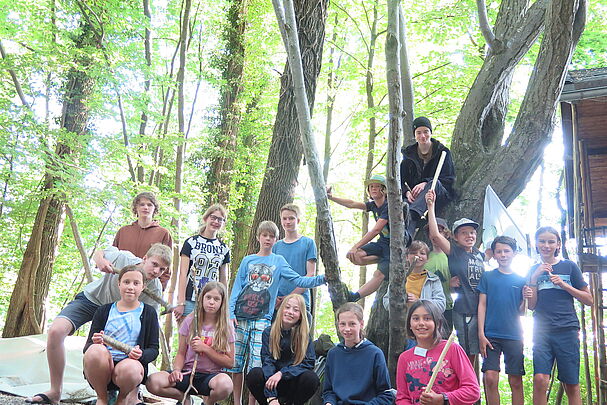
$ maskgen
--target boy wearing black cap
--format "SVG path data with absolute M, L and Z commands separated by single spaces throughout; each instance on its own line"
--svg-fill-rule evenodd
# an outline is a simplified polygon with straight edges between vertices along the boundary
M 413 131 L 416 143 L 402 148 L 403 158 L 400 169 L 403 197 L 409 204 L 410 219 L 407 230 L 409 234 L 413 236 L 421 218 L 427 210 L 424 194 L 429 190 L 440 159 L 441 153 L 446 150 L 446 157 L 436 185 L 437 205 L 439 210 L 454 198 L 455 170 L 450 150 L 439 141 L 432 137 L 432 126 L 429 119 L 425 117 L 417 117 L 413 122 Z
M 432 243 L 440 248 L 448 257 L 449 269 L 452 277 L 450 285 L 458 295 L 453 308 L 453 321 L 460 344 L 464 349 L 473 365 L 480 351 L 478 335 L 478 318 L 477 313 L 478 309 L 479 295 L 477 288 L 484 270 L 484 255 L 475 247 L 476 239 L 476 234 L 479 224 L 467 218 L 462 218 L 454 222 L 452 229 L 454 243 L 449 242 L 439 231 L 435 213 L 436 192 L 429 190 L 425 197 L 428 208 L 428 220 L 429 232 Z

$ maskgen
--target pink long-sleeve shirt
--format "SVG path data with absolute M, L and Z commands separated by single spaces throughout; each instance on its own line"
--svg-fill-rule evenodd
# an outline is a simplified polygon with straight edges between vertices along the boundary
M 450 405 L 464 405 L 473 404 L 480 399 L 480 387 L 471 364 L 462 347 L 453 342 L 446 355 L 432 389 L 435 393 L 447 393 Z M 423 391 L 431 378 L 432 371 L 447 341 L 443 340 L 438 345 L 424 353 L 423 349 L 416 347 L 406 351 L 401 354 L 398 361 L 396 379 L 397 390 L 396 405 L 418 404 Z

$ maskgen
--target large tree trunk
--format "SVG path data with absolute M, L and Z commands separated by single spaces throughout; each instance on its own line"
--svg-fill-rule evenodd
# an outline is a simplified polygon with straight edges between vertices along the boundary
M 544 148 L 550 140 L 557 103 L 563 85 L 567 67 L 573 51 L 585 24 L 585 0 L 561 0 L 549 2 L 539 0 L 527 8 L 527 2 L 522 0 L 508 0 L 502 2 L 495 26 L 495 39 L 489 38 L 490 48 L 484 63 L 470 91 L 457 120 L 451 147 L 457 169 L 457 179 L 456 186 L 460 197 L 450 208 L 447 216 L 451 219 L 464 216 L 478 220 L 482 220 L 482 203 L 486 185 L 490 184 L 507 207 L 523 189 L 539 164 Z M 543 28 L 544 33 L 539 52 L 527 90 L 512 130 L 506 142 L 502 142 L 504 132 L 508 94 L 513 70 L 532 45 Z
M 209 192 L 209 204 L 217 202 L 228 206 L 231 185 L 240 123 L 243 112 L 242 106 L 238 99 L 243 87 L 243 78 L 245 54 L 244 39 L 246 24 L 247 0 L 231 0 L 223 35 L 225 42 L 225 49 L 222 55 L 221 66 L 225 66 L 222 73 L 223 84 L 220 90 L 220 127 L 215 149 L 207 181 L 207 188 Z
M 280 225 L 279 210 L 281 206 L 292 201 L 303 152 L 293 90 L 292 76 L 288 60 L 281 78 L 280 96 L 273 134 L 264 177 L 250 234 L 248 246 L 248 252 L 258 251 L 258 244 L 256 238 L 256 229 L 259 223 L 264 220 L 271 220 Z M 295 0 L 294 3 L 308 102 L 311 112 L 313 108 L 317 78 L 320 71 L 328 1 L 324 0 Z
M 31 236 L 28 242 L 12 295 L 3 332 L 3 337 L 11 337 L 42 333 L 44 318 L 44 303 L 47 296 L 58 245 L 64 224 L 66 197 L 63 191 L 65 184 L 73 181 L 70 166 L 77 166 L 80 148 L 87 145 L 88 98 L 92 94 L 95 80 L 86 73 L 94 61 L 89 52 L 80 52 L 81 57 L 69 72 L 65 89 L 61 121 L 61 126 L 65 131 L 57 142 L 54 154 L 49 156 L 42 189 L 43 197 L 38 209 Z M 99 46 L 91 26 L 84 23 L 80 36 L 76 39 L 75 46 L 81 50 Z
M 282 9 L 281 0 L 274 0 L 275 9 L 285 44 L 289 55 L 290 69 L 293 79 L 293 90 L 297 112 L 297 116 L 303 148 L 308 165 L 309 174 L 314 193 L 317 211 L 318 230 L 320 237 L 319 251 L 325 267 L 325 275 L 331 292 L 332 300 L 335 309 L 345 302 L 345 288 L 340 282 L 340 274 L 335 237 L 321 165 L 315 145 L 310 110 L 310 105 L 306 93 L 303 64 L 297 31 L 297 27 L 293 0 L 286 0 Z

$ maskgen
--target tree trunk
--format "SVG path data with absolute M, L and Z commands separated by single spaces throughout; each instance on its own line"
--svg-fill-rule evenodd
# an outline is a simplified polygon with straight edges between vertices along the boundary
M 224 30 L 225 49 L 222 55 L 220 66 L 224 66 L 222 74 L 223 84 L 220 90 L 220 129 L 208 175 L 207 186 L 209 193 L 208 205 L 215 202 L 228 206 L 240 123 L 243 111 L 239 96 L 243 88 L 243 79 L 245 55 L 244 37 L 246 26 L 247 0 L 231 0 L 227 17 L 227 23 Z
M 585 0 L 561 0 L 549 2 L 539 0 L 527 8 L 527 2 L 520 0 L 502 1 L 495 27 L 495 42 L 489 51 L 482 67 L 465 101 L 456 123 L 451 148 L 458 172 L 456 185 L 460 198 L 449 207 L 448 219 L 464 216 L 482 221 L 482 204 L 486 185 L 490 184 L 507 206 L 519 195 L 539 164 L 544 148 L 550 140 L 556 107 L 564 82 L 567 67 L 573 51 L 585 24 Z M 545 27 L 539 52 L 527 90 L 511 132 L 506 142 L 501 142 L 507 109 L 505 93 L 509 91 L 511 75 L 514 68 L 530 48 L 541 31 Z
M 402 120 L 403 128 L 403 143 L 406 143 L 408 134 L 411 134 L 412 123 L 414 119 L 414 98 L 413 85 L 411 73 L 408 56 L 405 21 L 401 3 L 399 4 L 398 13 L 398 28 L 400 51 L 400 67 L 401 95 L 404 115 Z
M 393 385 L 395 385 L 396 368 L 398 357 L 405 345 L 406 337 L 405 323 L 407 314 L 406 299 L 406 292 L 404 288 L 406 273 L 403 265 L 405 252 L 404 237 L 405 233 L 400 175 L 400 163 L 402 159 L 401 149 L 403 141 L 403 129 L 402 124 L 403 110 L 401 80 L 399 29 L 399 6 L 400 0 L 388 0 L 388 25 L 385 50 L 386 54 L 386 66 L 390 119 L 387 158 L 387 169 L 386 174 L 390 232 L 390 268 L 389 291 L 390 295 L 389 318 L 389 346 L 387 360 Z
M 377 39 L 378 38 L 377 27 L 379 21 L 378 10 L 378 0 L 373 3 L 370 37 L 367 56 L 367 61 L 365 83 L 365 88 L 367 104 L 367 109 L 371 110 L 375 108 L 373 71 Z M 377 136 L 376 121 L 375 113 L 369 117 L 369 128 L 366 163 L 363 182 L 371 176 L 374 165 L 374 161 L 375 141 Z M 366 211 L 362 213 L 361 233 L 363 237 L 368 232 L 369 222 L 369 215 Z M 359 266 L 359 287 L 364 285 L 367 281 L 367 266 Z M 367 188 L 363 187 L 362 201 L 368 200 Z M 360 301 L 364 307 L 366 299 L 364 299 Z
M 311 107 L 306 94 L 302 54 L 299 47 L 299 42 L 295 11 L 292 0 L 285 0 L 283 12 L 280 0 L 274 0 L 275 9 L 289 57 L 291 75 L 293 79 L 293 92 L 301 138 L 316 202 L 318 226 L 320 237 L 319 251 L 325 268 L 325 276 L 328 282 L 333 305 L 335 309 L 345 302 L 345 290 L 340 281 L 340 274 L 335 237 L 321 165 L 315 145 L 310 111 Z
M 87 122 L 89 111 L 87 101 L 93 91 L 95 80 L 87 74 L 89 67 L 94 63 L 94 59 L 88 52 L 81 52 L 82 57 L 76 61 L 76 66 L 69 71 L 65 89 L 61 120 L 61 127 L 66 131 L 57 142 L 54 154 L 48 157 L 42 190 L 43 198 L 38 209 L 31 236 L 28 242 L 12 295 L 3 332 L 3 338 L 43 333 L 44 303 L 47 296 L 52 274 L 52 267 L 55 260 L 58 244 L 63 230 L 66 198 L 62 190 L 75 177 L 70 172 L 70 166 L 77 166 L 81 147 L 88 144 Z M 90 24 L 84 24 L 80 35 L 74 45 L 81 50 L 100 46 Z
M 255 235 L 258 224 L 263 220 L 270 220 L 280 224 L 279 210 L 282 205 L 293 201 L 293 196 L 303 152 L 293 90 L 292 78 L 288 60 L 281 78 L 281 85 L 279 102 L 267 164 L 248 243 L 248 253 L 258 251 L 258 245 Z M 328 0 L 295 0 L 294 3 L 306 88 L 310 112 L 313 108 L 317 77 L 320 71 Z
M 178 251 L 180 230 L 181 195 L 183 182 L 183 163 L 184 159 L 186 142 L 185 135 L 185 100 L 184 85 L 186 66 L 186 59 L 190 25 L 189 21 L 191 6 L 191 0 L 184 0 L 183 5 L 183 11 L 181 23 L 181 31 L 179 45 L 179 59 L 180 63 L 178 72 L 176 76 L 178 107 L 177 112 L 179 133 L 182 138 L 176 148 L 175 169 L 175 196 L 173 199 L 173 204 L 176 215 L 172 220 L 172 227 L 175 231 L 176 236 L 173 248 L 173 265 L 169 288 L 167 292 L 167 302 L 173 302 L 174 291 L 179 269 L 179 255 Z M 165 318 L 164 331 L 164 337 L 169 347 L 172 335 L 172 314 L 168 314 Z M 162 365 L 169 366 L 167 363 Z

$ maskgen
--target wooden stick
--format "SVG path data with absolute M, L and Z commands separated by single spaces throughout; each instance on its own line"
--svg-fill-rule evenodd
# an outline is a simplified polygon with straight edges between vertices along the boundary
M 432 375 L 428 384 L 425 389 L 425 393 L 429 393 L 431 390 L 436 379 L 441 366 L 444 359 L 455 337 L 455 331 L 452 332 L 445 345 L 439 357 L 439 358 L 432 371 Z
M 446 157 L 446 151 L 442 151 L 432 182 L 431 187 L 430 189 L 434 191 L 443 165 Z M 428 212 L 427 209 L 423 215 L 422 215 L 421 219 L 425 219 L 427 216 Z M 435 203 L 436 205 L 436 200 Z
M 442 151 L 441 154 L 438 165 L 437 166 L 436 172 L 435 172 L 431 187 L 431 190 L 435 190 L 436 185 L 446 157 L 446 151 Z
M 110 336 L 103 334 L 102 337 L 104 343 L 111 347 L 120 351 L 128 355 L 134 347 L 122 342 L 121 342 Z

